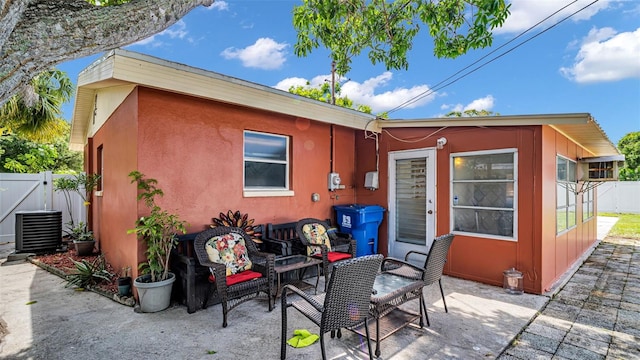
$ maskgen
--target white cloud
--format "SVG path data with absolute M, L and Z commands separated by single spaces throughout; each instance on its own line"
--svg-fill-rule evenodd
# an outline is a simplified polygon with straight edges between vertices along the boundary
M 629 78 L 640 78 L 640 27 L 633 32 L 616 33 L 612 28 L 595 29 L 594 27 L 584 39 L 573 64 L 569 67 L 560 67 L 560 72 L 569 79 L 579 83 L 588 83 L 614 81 Z
M 512 0 L 510 9 L 511 13 L 507 18 L 502 27 L 494 30 L 495 33 L 519 33 L 529 28 L 567 5 L 567 7 L 550 18 L 539 26 L 546 28 L 560 20 L 581 9 L 593 2 L 593 0 L 565 0 L 561 1 L 555 0 Z M 570 19 L 576 22 L 579 21 L 587 20 L 599 12 L 622 0 L 600 0 L 574 15 Z
M 280 68 L 286 60 L 286 52 L 285 50 L 289 45 L 285 43 L 278 43 L 272 39 L 268 38 L 259 38 L 254 44 L 242 49 L 239 49 L 232 47 L 226 49 L 220 54 L 226 59 L 240 59 L 245 67 L 250 67 L 268 70 Z
M 409 88 L 399 88 L 379 93 L 375 93 L 381 88 L 386 87 L 393 76 L 391 72 L 385 72 L 379 76 L 368 79 L 361 83 L 355 81 L 349 80 L 342 84 L 340 96 L 345 96 L 353 100 L 354 105 L 366 105 L 371 107 L 373 113 L 378 113 L 390 110 L 398 106 L 430 92 L 428 85 L 420 85 Z M 287 91 L 292 86 L 305 85 L 309 81 L 311 87 L 317 87 L 322 83 L 330 79 L 332 75 L 318 75 L 310 80 L 296 77 L 285 79 L 276 84 L 275 88 Z M 437 94 L 433 93 L 404 106 L 404 108 L 416 108 L 425 105 L 433 100 Z M 343 81 L 347 79 L 342 78 L 338 81 Z
M 181 19 L 175 23 L 175 24 L 159 33 L 145 39 L 139 41 L 131 45 L 147 45 L 153 47 L 157 47 L 161 46 L 165 44 L 161 39 L 167 37 L 170 39 L 184 39 L 188 33 L 187 29 L 187 25 L 185 21 Z M 186 39 L 190 42 L 194 41 L 190 38 Z
M 495 98 L 491 95 L 484 96 L 485 97 L 473 100 L 469 104 L 465 105 L 459 103 L 457 104 L 444 104 L 439 108 L 448 112 L 463 112 L 467 110 L 475 110 L 480 111 L 484 110 L 488 111 L 492 111 L 495 104 Z
M 223 1 L 217 0 L 213 2 L 214 3 L 206 8 L 209 10 L 217 10 L 219 11 L 228 10 L 228 3 L 225 1 Z

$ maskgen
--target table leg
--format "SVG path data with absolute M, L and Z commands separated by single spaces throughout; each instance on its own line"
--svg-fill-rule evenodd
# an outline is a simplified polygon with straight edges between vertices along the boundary
M 380 349 L 380 342 L 379 335 L 380 331 L 379 326 L 379 319 L 380 318 L 376 317 L 376 348 L 375 353 L 376 357 L 379 357 L 381 352 Z
M 319 283 L 320 273 L 320 268 L 319 264 L 316 264 L 316 271 L 317 275 L 316 278 L 315 291 L 316 296 L 317 294 L 317 287 Z

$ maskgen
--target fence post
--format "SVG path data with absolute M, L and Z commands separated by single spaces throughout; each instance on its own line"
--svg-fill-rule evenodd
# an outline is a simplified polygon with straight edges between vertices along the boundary
M 52 171 L 46 171 L 41 173 L 42 177 L 43 191 L 42 190 L 43 202 L 43 210 L 53 210 L 53 192 L 54 192 Z

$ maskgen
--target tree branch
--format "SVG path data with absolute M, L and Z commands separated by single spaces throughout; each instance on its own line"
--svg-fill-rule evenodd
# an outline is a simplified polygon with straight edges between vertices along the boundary
M 30 79 L 38 73 L 64 61 L 82 57 L 130 44 L 162 31 L 172 25 L 198 5 L 209 6 L 214 0 L 133 0 L 127 4 L 105 7 L 92 5 L 83 0 L 2 0 L 0 10 L 0 105 L 4 104 L 20 88 L 28 85 Z

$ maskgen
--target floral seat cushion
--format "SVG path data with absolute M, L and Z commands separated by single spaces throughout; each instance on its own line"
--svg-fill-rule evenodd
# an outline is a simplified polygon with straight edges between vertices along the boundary
M 327 229 L 321 224 L 317 223 L 313 223 L 311 224 L 305 224 L 302 229 L 304 236 L 308 239 L 309 243 L 314 244 L 322 244 L 326 245 L 328 251 L 331 252 L 331 248 L 330 239 L 327 233 Z M 308 256 L 321 256 L 321 248 L 314 246 L 307 246 L 307 252 Z
M 239 234 L 233 233 L 230 233 L 213 237 L 207 241 L 205 247 L 210 261 L 223 264 L 226 266 L 226 276 L 228 277 L 252 268 L 252 263 L 248 256 L 247 250 L 244 238 Z

